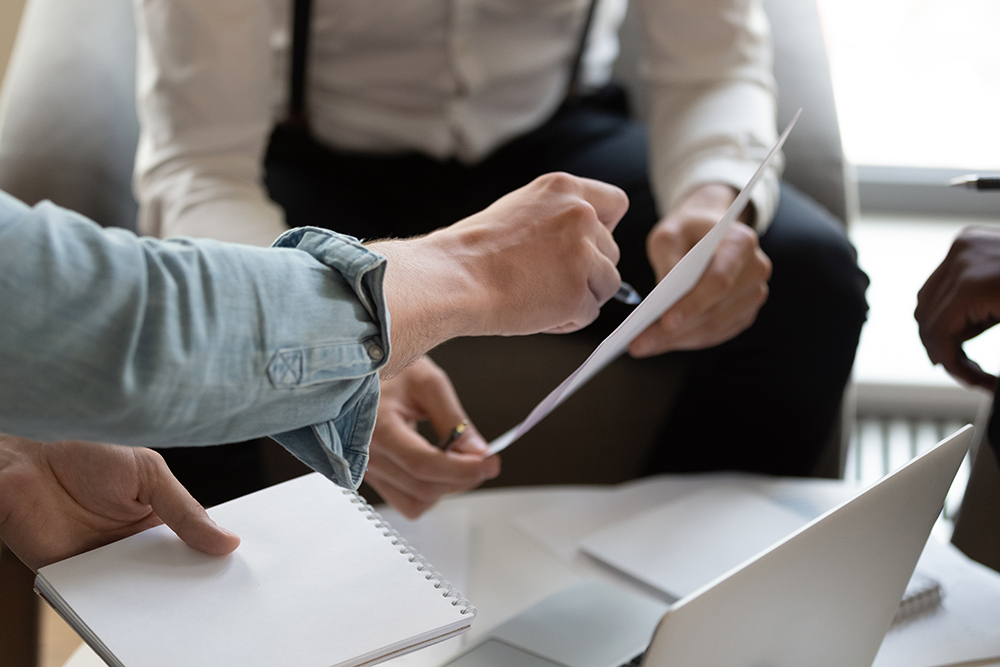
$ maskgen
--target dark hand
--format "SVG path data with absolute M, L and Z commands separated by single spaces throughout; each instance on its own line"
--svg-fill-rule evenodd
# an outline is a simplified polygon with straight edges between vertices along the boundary
M 914 315 L 918 323 L 920 336 L 931 361 L 942 366 L 954 377 L 970 385 L 993 391 L 998 377 L 984 371 L 979 365 L 967 357 L 962 346 L 964 342 L 971 339 L 1000 322 L 1000 232 L 992 229 L 971 227 L 963 230 L 953 243 L 946 257 L 918 292 L 917 305 Z

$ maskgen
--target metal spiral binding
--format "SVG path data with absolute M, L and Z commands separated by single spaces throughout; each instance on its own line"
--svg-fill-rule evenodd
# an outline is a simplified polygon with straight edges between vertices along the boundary
M 477 613 L 476 607 L 458 591 L 413 548 L 396 530 L 392 528 L 368 502 L 356 492 L 344 489 L 344 494 L 352 496 L 350 501 L 358 506 L 358 510 L 366 514 L 368 520 L 375 522 L 374 527 L 383 530 L 383 536 L 391 539 L 393 545 L 400 547 L 399 553 L 408 557 L 409 562 L 416 563 L 418 571 L 425 573 L 425 579 L 434 582 L 434 588 L 441 590 L 444 598 L 451 600 L 452 606 L 461 607 L 460 612 L 464 616 L 470 614 L 474 617 Z
M 907 589 L 894 617 L 892 625 L 897 626 L 913 619 L 918 616 L 935 610 L 940 606 L 943 597 L 942 586 L 937 582 L 919 574 L 913 575 L 916 582 L 915 590 Z M 911 586 L 915 585 L 911 580 Z

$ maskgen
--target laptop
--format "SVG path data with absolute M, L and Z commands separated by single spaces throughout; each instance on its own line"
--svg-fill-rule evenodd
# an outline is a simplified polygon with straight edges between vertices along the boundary
M 719 578 L 671 605 L 598 580 L 582 581 L 558 592 L 500 626 L 447 663 L 447 667 L 697 667 L 871 667 L 971 441 L 973 429 L 967 425 L 905 465 Z

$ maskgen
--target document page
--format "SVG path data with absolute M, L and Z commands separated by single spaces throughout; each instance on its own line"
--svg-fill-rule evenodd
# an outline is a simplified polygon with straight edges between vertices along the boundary
M 493 441 L 488 452 L 494 455 L 509 446 L 627 349 L 629 343 L 664 314 L 672 306 L 694 287 L 706 269 L 720 241 L 746 206 L 753 190 L 766 168 L 776 157 L 800 114 L 800 109 L 787 126 L 759 168 L 715 227 L 691 249 L 622 323 L 619 327 L 602 342 L 585 362 L 535 407 L 525 420 Z
M 667 503 L 591 535 L 582 541 L 581 550 L 615 569 L 676 599 L 686 596 L 736 567 L 808 523 L 808 518 L 784 508 L 757 492 L 738 486 L 716 487 L 696 491 L 674 502 Z

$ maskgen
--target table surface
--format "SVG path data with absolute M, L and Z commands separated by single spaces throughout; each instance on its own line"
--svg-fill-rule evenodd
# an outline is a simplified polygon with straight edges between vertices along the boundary
M 858 489 L 841 481 L 781 479 L 744 475 L 714 474 L 656 477 L 612 487 L 598 486 L 537 487 L 481 490 L 444 499 L 418 522 L 408 522 L 391 510 L 378 508 L 392 525 L 479 609 L 473 628 L 465 635 L 393 660 L 394 667 L 436 667 L 470 643 L 538 601 L 577 580 L 585 577 L 607 579 L 645 594 L 651 594 L 639 584 L 628 581 L 577 551 L 576 544 L 586 535 L 710 483 L 732 484 L 734 480 L 772 497 L 808 497 L 819 514 L 856 493 Z M 73 654 L 63 667 L 102 667 L 103 663 L 85 644 Z M 962 665 L 1000 666 L 999 660 Z

